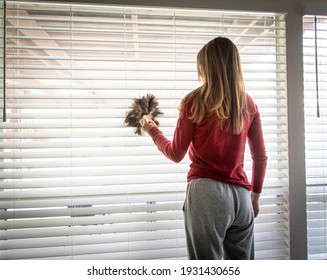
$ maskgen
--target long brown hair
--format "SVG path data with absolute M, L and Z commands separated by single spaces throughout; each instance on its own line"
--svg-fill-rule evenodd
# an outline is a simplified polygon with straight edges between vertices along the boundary
M 197 69 L 199 78 L 204 82 L 202 86 L 193 92 L 194 98 L 191 119 L 194 123 L 199 124 L 207 115 L 216 114 L 219 120 L 222 130 L 235 134 L 239 134 L 243 127 L 243 120 L 246 97 L 239 53 L 237 48 L 233 42 L 229 39 L 224 37 L 217 37 L 202 47 L 197 56 Z M 182 101 L 181 107 L 184 106 Z

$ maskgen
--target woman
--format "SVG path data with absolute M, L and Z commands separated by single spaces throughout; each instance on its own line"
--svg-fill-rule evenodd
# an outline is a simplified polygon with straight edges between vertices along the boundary
M 167 157 L 175 162 L 182 161 L 188 149 L 191 163 L 187 178 L 188 184 L 185 202 L 183 208 L 184 212 L 187 246 L 189 259 L 254 259 L 253 221 L 259 212 L 259 198 L 262 188 L 266 169 L 267 159 L 263 137 L 260 116 L 257 107 L 249 95 L 245 91 L 239 53 L 232 41 L 223 37 L 218 37 L 207 43 L 199 52 L 197 58 L 197 71 L 203 85 L 190 93 L 181 102 L 180 113 L 172 142 L 168 140 L 154 123 L 145 115 L 140 122 L 144 130 L 150 135 L 160 151 Z M 244 154 L 246 140 L 248 141 L 252 158 L 252 179 L 250 183 L 243 168 Z

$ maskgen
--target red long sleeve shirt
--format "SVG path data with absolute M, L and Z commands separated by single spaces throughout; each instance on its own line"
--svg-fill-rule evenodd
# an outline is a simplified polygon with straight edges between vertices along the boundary
M 190 119 L 192 104 L 192 98 L 185 103 L 179 117 L 172 141 L 170 141 L 166 138 L 158 127 L 153 127 L 149 132 L 149 134 L 160 151 L 168 158 L 175 162 L 180 162 L 184 157 L 188 149 L 191 162 L 189 171 L 187 177 L 187 181 L 197 178 L 208 178 L 237 185 L 242 186 L 257 193 L 261 193 L 267 164 L 267 159 L 259 111 L 253 100 L 248 95 L 247 106 L 247 116 L 244 121 L 243 129 L 241 133 L 236 135 L 222 131 L 219 127 L 217 117 L 213 115 L 207 117 L 198 125 L 193 123 Z M 252 159 L 252 179 L 250 183 L 243 168 L 246 139 L 248 142 Z

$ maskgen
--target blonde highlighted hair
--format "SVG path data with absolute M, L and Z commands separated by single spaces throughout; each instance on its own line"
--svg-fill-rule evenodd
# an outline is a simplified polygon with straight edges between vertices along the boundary
M 243 127 L 243 121 L 245 110 L 246 97 L 239 53 L 237 48 L 233 42 L 227 38 L 223 37 L 217 37 L 202 47 L 197 56 L 197 69 L 199 78 L 204 84 L 190 95 L 194 96 L 191 119 L 194 123 L 199 124 L 207 115 L 215 114 L 218 118 L 222 130 L 235 134 L 239 134 Z M 182 110 L 183 104 L 189 98 L 185 98 L 181 105 Z

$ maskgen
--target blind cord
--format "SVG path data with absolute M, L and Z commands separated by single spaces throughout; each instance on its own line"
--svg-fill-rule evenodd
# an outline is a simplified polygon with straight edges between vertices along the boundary
M 315 53 L 315 84 L 316 96 L 316 100 L 317 118 L 320 118 L 320 113 L 319 94 L 319 83 L 318 64 L 318 56 L 317 39 L 317 18 L 315 15 L 314 20 L 314 30 L 315 34 L 314 37 L 315 41 L 314 45 Z
M 3 122 L 5 122 L 7 121 L 6 104 L 6 1 L 4 1 L 3 5 Z

